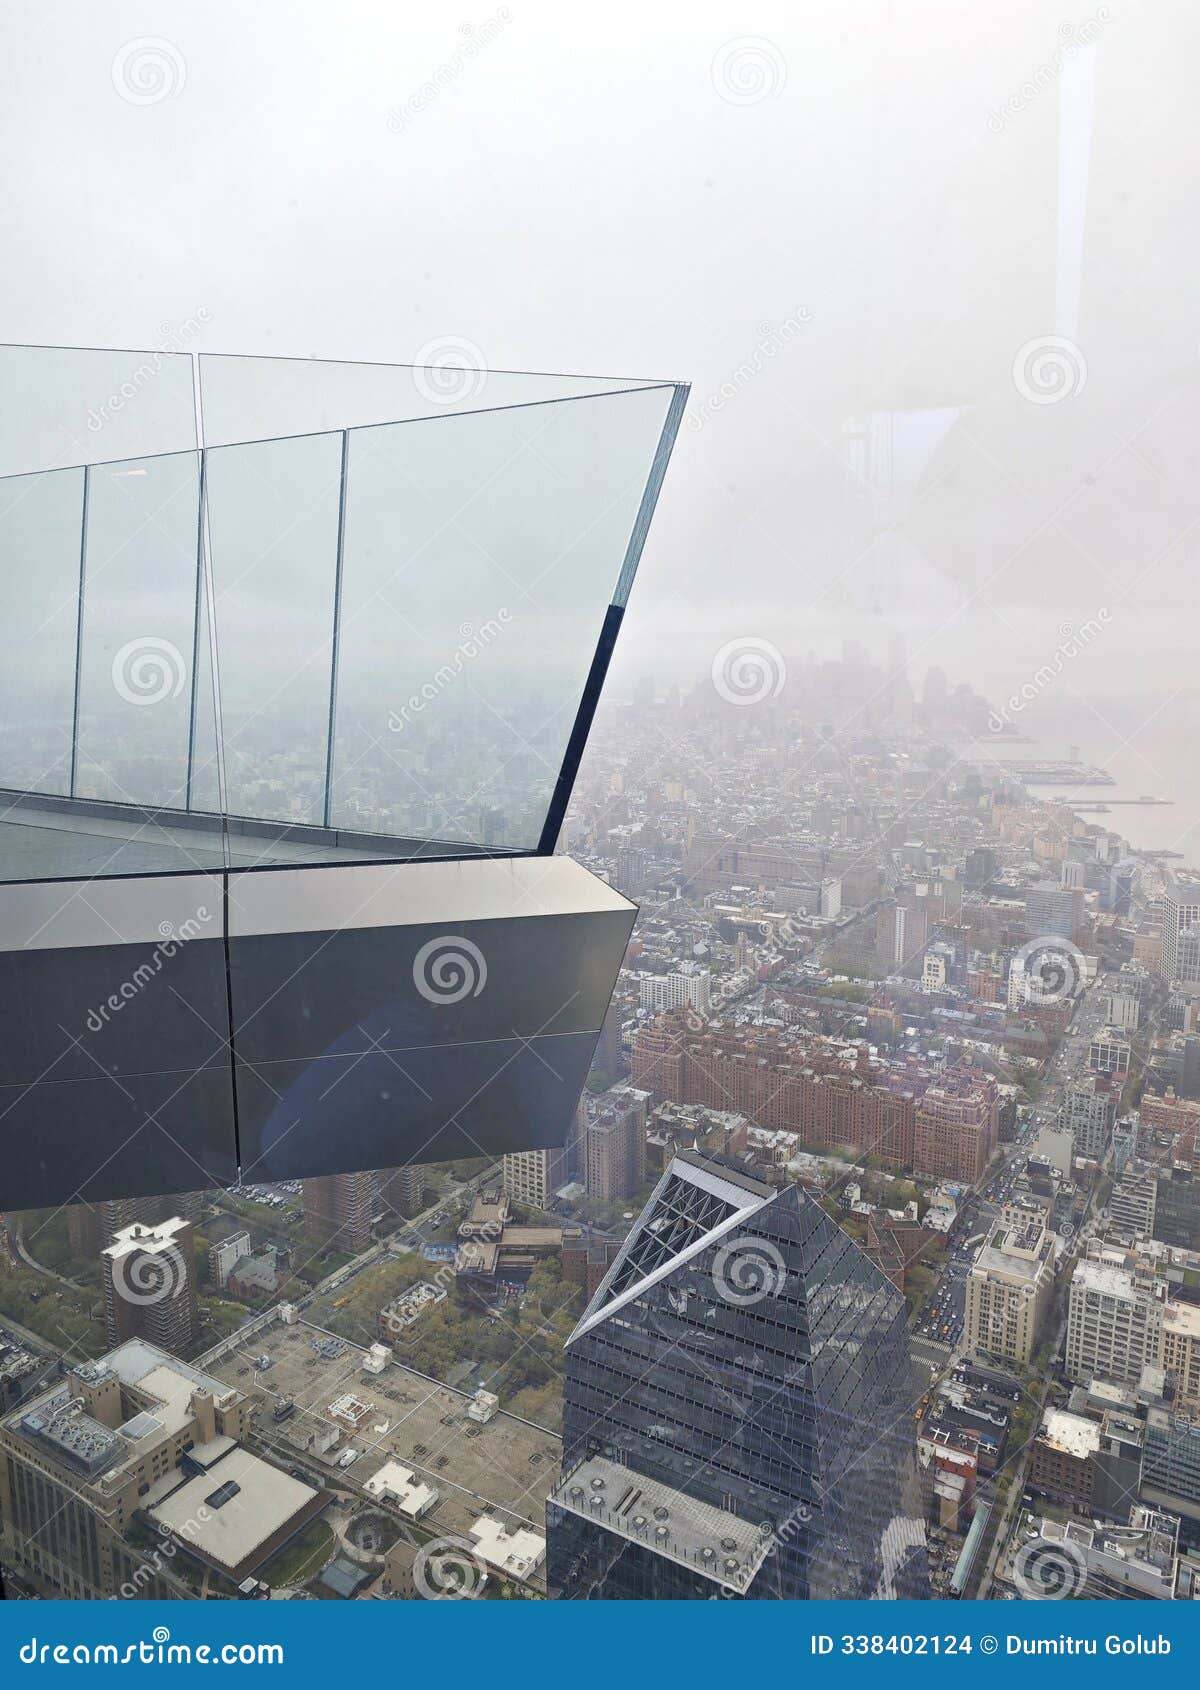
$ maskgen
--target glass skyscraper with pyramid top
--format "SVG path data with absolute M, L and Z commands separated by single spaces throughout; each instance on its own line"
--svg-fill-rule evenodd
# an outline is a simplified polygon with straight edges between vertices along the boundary
M 916 1469 L 914 1408 L 922 1390 L 913 1377 L 903 1297 L 833 1220 L 796 1185 L 777 1190 L 723 1159 L 684 1151 L 674 1157 L 567 1345 L 563 1474 L 547 1505 L 549 1594 L 566 1599 L 835 1598 L 928 1598 L 924 1524 Z

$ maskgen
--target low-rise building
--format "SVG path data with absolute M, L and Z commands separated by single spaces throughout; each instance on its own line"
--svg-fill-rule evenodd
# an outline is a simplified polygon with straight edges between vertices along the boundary
M 432 1509 L 438 1500 L 439 1492 L 432 1486 L 418 1479 L 413 1472 L 394 1460 L 388 1460 L 365 1482 L 364 1489 L 372 1497 L 390 1502 L 408 1519 L 417 1520 Z
M 1062 1502 L 1091 1506 L 1096 1488 L 1096 1461 L 1100 1448 L 1100 1426 L 1093 1420 L 1059 1409 L 1047 1409 L 1031 1446 L 1028 1482 L 1031 1489 Z

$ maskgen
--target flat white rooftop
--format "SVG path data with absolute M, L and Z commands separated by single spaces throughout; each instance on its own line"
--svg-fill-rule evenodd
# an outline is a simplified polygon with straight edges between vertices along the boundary
M 261 1548 L 264 1554 L 271 1539 L 307 1508 L 319 1492 L 239 1446 L 204 1473 L 184 1483 L 145 1511 L 152 1520 L 187 1546 L 231 1573 L 242 1566 Z M 223 1500 L 217 1500 L 230 1484 L 237 1488 Z

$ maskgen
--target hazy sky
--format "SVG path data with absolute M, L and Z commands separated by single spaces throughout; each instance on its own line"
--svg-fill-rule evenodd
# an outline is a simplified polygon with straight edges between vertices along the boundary
M 905 4 L 607 4 L 264 4 L 10 0 L 0 15 L 1 142 L 5 241 L 0 339 L 152 347 L 204 314 L 192 348 L 405 361 L 442 336 L 473 343 L 491 367 L 686 378 L 694 393 L 632 603 L 621 667 L 667 673 L 673 634 L 685 676 L 730 635 L 766 635 L 792 654 L 856 635 L 881 653 L 889 632 L 904 633 L 918 676 L 930 659 L 999 692 L 1047 659 L 1064 627 L 1108 611 L 1104 634 L 1076 671 L 1080 688 L 1193 687 L 1200 506 L 1200 313 L 1196 302 L 1199 20 L 1194 5 Z

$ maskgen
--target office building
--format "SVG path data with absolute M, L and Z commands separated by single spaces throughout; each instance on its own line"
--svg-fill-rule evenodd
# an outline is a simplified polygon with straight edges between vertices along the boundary
M 1195 1521 L 1200 1521 L 1200 1419 L 1164 1408 L 1154 1406 L 1147 1408 L 1140 1479 L 1140 1493 L 1145 1501 Z
M 507 1153 L 503 1159 L 503 1190 L 514 1203 L 543 1210 L 549 1209 L 558 1190 L 568 1183 L 566 1169 L 566 1150 L 553 1149 Z
M 100 1253 L 105 1326 L 109 1344 L 115 1346 L 137 1335 L 177 1355 L 186 1352 L 196 1339 L 198 1316 L 192 1225 L 177 1216 L 154 1228 L 136 1222 L 118 1232 L 109 1246 Z
M 1188 1161 L 1159 1171 L 1156 1188 L 1153 1237 L 1171 1246 L 1192 1250 L 1200 1250 L 1200 1181 L 1195 1164 Z
M 1044 939 L 1060 938 L 1078 944 L 1083 934 L 1084 893 L 1081 889 L 1046 882 L 1029 888 L 1026 894 L 1026 928 L 1031 938 Z
M 1178 1409 L 1200 1419 L 1200 1307 L 1192 1303 L 1177 1300 L 1168 1304 L 1163 1313 L 1161 1348 L 1161 1366 L 1174 1379 L 1174 1401 Z
M 903 1298 L 832 1220 L 794 1184 L 778 1191 L 725 1161 L 685 1152 L 674 1158 L 565 1347 L 564 1471 L 547 1504 L 549 1594 L 570 1599 L 921 1597 L 929 1594 L 921 1504 L 915 1462 L 914 1381 Z
M 1059 1113 L 1058 1124 L 1061 1130 L 1072 1135 L 1074 1156 L 1100 1161 L 1107 1151 L 1119 1099 L 1119 1086 L 1109 1078 L 1092 1073 L 1067 1085 Z
M 1178 985 L 1188 997 L 1200 994 L 1200 922 L 1180 929 L 1177 941 L 1175 978 L 1172 983 Z
M 1086 1384 L 1097 1377 L 1137 1386 L 1145 1367 L 1159 1365 L 1166 1289 L 1149 1274 L 1103 1261 L 1083 1260 L 1077 1264 L 1070 1285 L 1064 1364 L 1067 1375 L 1074 1382 Z
M 710 1007 L 711 980 L 708 971 L 688 973 L 678 971 L 662 976 L 643 977 L 640 984 L 640 1009 L 660 1013 L 690 1007 L 699 1015 L 707 1015 Z
M 1184 933 L 1200 927 L 1200 881 L 1188 871 L 1178 871 L 1171 874 L 1162 901 L 1162 974 L 1169 985 L 1181 980 L 1181 964 L 1186 956 L 1188 968 L 1192 967 L 1195 959 L 1190 943 L 1181 956 L 1180 936 Z
M 1157 1196 L 1158 1176 L 1154 1168 L 1136 1158 L 1129 1158 L 1114 1181 L 1108 1205 L 1112 1231 L 1133 1240 L 1153 1236 Z
M 251 1404 L 245 1396 L 143 1339 L 127 1340 L 100 1361 L 71 1367 L 64 1380 L 0 1420 L 0 1521 L 5 1559 L 47 1597 L 164 1599 L 195 1596 L 182 1562 L 197 1563 L 216 1576 L 213 1593 L 235 1594 L 237 1582 L 259 1568 L 324 1505 L 324 1495 L 251 1453 L 241 1442 L 249 1428 Z
M 1105 994 L 1105 1016 L 1107 1024 L 1124 1033 L 1131 1033 L 1137 1030 L 1140 1022 L 1140 1000 L 1134 992 L 1121 991 Z
M 223 1239 L 209 1246 L 208 1263 L 210 1281 L 220 1289 L 224 1289 L 228 1283 L 233 1268 L 242 1257 L 251 1254 L 251 1239 L 248 1231 L 240 1230 L 229 1234 Z
M 1104 1027 L 1091 1042 L 1089 1049 L 1089 1067 L 1096 1073 L 1111 1075 L 1121 1080 L 1128 1074 L 1131 1055 L 1130 1044 L 1119 1028 Z
M 967 1350 L 990 1356 L 993 1360 L 1029 1365 L 1053 1289 L 1055 1238 L 1046 1228 L 1041 1211 L 1014 1210 L 1012 1218 L 994 1229 L 989 1240 L 978 1252 L 966 1282 L 964 1338 Z

